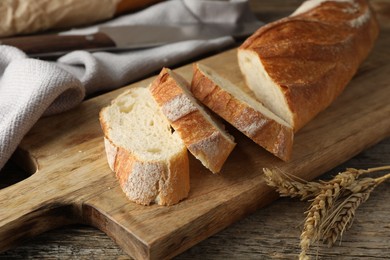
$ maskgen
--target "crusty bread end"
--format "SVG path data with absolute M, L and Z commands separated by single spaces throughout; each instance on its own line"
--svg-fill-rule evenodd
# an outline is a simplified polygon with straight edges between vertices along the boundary
M 375 17 L 366 0 L 353 0 L 335 1 L 311 0 L 305 2 L 290 16 L 268 24 L 260 28 L 241 45 L 238 50 L 238 59 L 240 67 L 248 86 L 255 94 L 258 99 L 268 108 L 291 125 L 295 132 L 312 120 L 315 116 L 331 104 L 342 92 L 372 48 L 378 35 L 379 27 Z

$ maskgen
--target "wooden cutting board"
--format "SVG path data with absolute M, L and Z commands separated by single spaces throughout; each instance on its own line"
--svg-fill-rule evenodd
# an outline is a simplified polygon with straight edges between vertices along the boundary
M 386 137 L 390 135 L 390 65 L 384 65 L 384 46 L 377 47 L 368 60 L 361 68 L 346 90 L 335 103 L 304 128 L 296 135 L 292 161 L 285 163 L 274 157 L 232 128 L 228 128 L 235 137 L 238 144 L 219 175 L 212 175 L 194 158 L 190 157 L 191 177 L 191 190 L 189 198 L 175 206 L 167 207 L 155 205 L 145 207 L 129 202 L 120 189 L 106 162 L 102 134 L 98 120 L 98 111 L 124 90 L 122 89 L 88 100 L 73 110 L 57 116 L 44 118 L 38 122 L 25 138 L 20 146 L 20 163 L 34 172 L 31 177 L 0 191 L 0 251 L 6 250 L 26 239 L 59 226 L 75 223 L 89 224 L 103 230 L 130 255 L 138 259 L 154 259 L 171 258 L 257 209 L 276 199 L 277 195 L 265 184 L 262 171 L 264 167 L 275 168 L 306 179 L 312 179 L 333 168 Z M 234 49 L 204 60 L 201 62 L 215 69 L 235 83 L 243 84 L 236 60 L 236 50 Z M 176 70 L 190 80 L 192 73 L 191 64 Z M 154 79 L 150 78 L 127 87 L 146 86 Z

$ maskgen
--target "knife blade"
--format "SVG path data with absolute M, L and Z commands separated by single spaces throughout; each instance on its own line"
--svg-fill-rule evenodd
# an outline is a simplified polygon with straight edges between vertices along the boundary
M 216 38 L 224 36 L 231 36 L 237 39 L 243 39 L 247 37 L 264 24 L 260 22 L 251 22 L 253 23 L 233 24 L 201 24 L 149 25 L 108 26 L 99 28 L 97 33 L 85 35 L 62 35 L 58 34 L 38 35 L 0 39 L 0 44 L 10 45 L 18 48 L 25 52 L 28 56 L 40 58 L 61 56 L 71 51 L 78 50 L 84 50 L 92 52 L 99 51 L 112 51 L 110 52 L 124 51 L 155 47 L 171 43 L 189 40 L 203 40 Z

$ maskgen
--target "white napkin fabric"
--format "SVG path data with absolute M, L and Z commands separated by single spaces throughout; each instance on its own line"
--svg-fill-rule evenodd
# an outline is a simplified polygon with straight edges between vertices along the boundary
M 175 43 L 155 48 L 136 51 L 117 53 L 97 52 L 92 54 L 84 51 L 74 51 L 60 58 L 55 62 L 51 62 L 28 58 L 24 53 L 17 49 L 9 46 L 0 45 L 0 169 L 4 166 L 24 136 L 40 117 L 60 113 L 76 106 L 87 96 L 97 92 L 112 90 L 124 86 L 160 69 L 164 66 L 168 67 L 189 60 L 206 53 L 223 49 L 233 44 L 234 40 L 230 36 L 208 40 L 194 40 Z M 255 17 L 250 11 L 247 0 L 214 1 L 210 0 L 171 0 L 155 5 L 136 13 L 123 16 L 104 23 L 105 26 L 140 24 L 212 23 L 232 23 L 236 24 L 256 21 Z M 65 32 L 63 34 L 87 34 L 96 32 L 99 25 Z

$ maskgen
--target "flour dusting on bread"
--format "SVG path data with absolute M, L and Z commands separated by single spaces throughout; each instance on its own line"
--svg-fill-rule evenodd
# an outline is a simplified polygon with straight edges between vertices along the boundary
M 158 202 L 159 193 L 161 192 L 159 188 L 165 174 L 166 168 L 162 162 L 152 163 L 152 164 L 140 162 L 135 162 L 133 166 L 132 173 L 128 177 L 124 190 L 127 196 L 133 200 L 141 204 L 147 205 L 151 202 Z
M 190 144 L 188 148 L 195 153 L 196 153 L 199 158 L 203 158 L 203 160 L 208 160 L 213 161 L 218 160 L 219 155 L 221 152 L 222 145 L 223 140 L 218 132 L 216 131 L 211 134 L 211 135 L 196 143 Z
M 303 3 L 303 4 L 293 12 L 290 16 L 296 16 L 314 9 L 322 4 L 322 3 L 327 2 L 344 2 L 354 4 L 354 0 L 308 0 L 304 2 Z
M 182 95 L 178 95 L 163 105 L 162 110 L 164 114 L 168 119 L 169 120 L 173 122 L 179 119 L 196 110 L 197 110 L 197 108 L 185 94 L 180 94 Z
M 369 8 L 367 8 L 364 12 L 363 14 L 362 14 L 358 17 L 350 21 L 349 23 L 351 26 L 356 28 L 361 26 L 368 22 L 371 17 L 371 12 Z
M 264 118 L 255 118 L 257 114 L 254 114 L 254 110 L 251 108 L 246 108 L 241 115 L 237 120 L 236 122 L 237 126 L 239 126 L 240 130 L 244 132 L 250 137 L 254 137 L 269 121 Z

